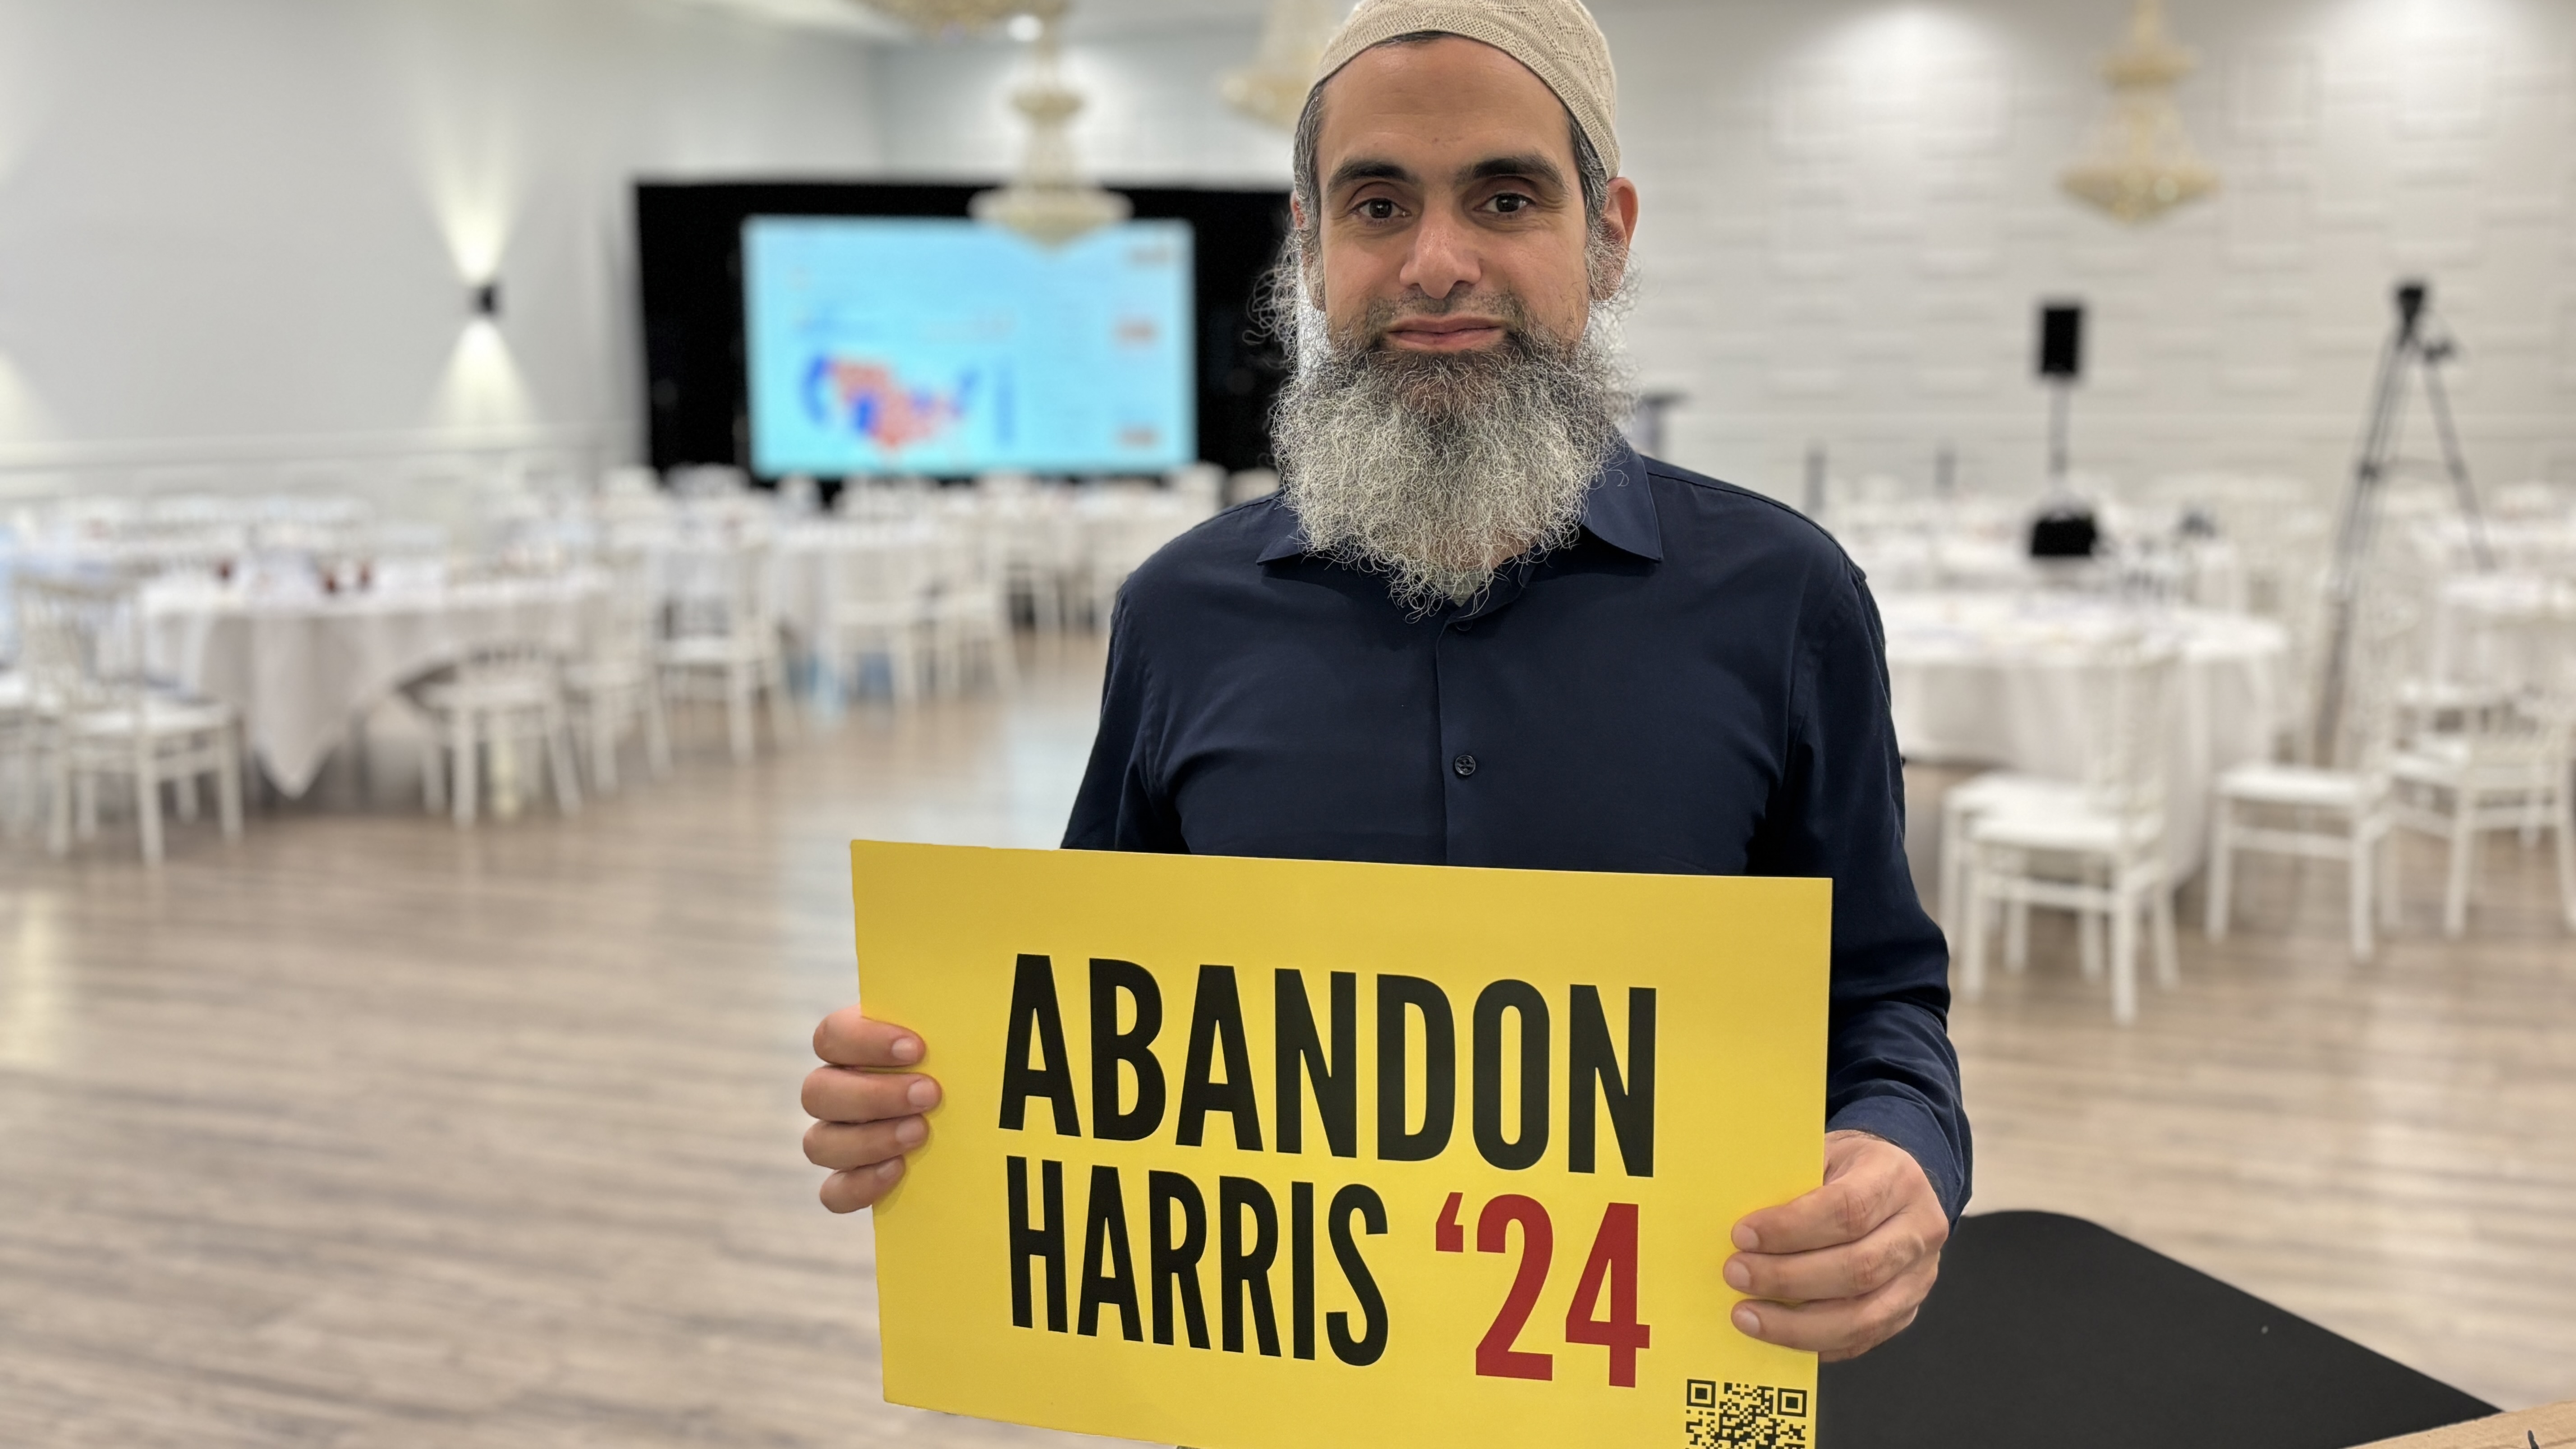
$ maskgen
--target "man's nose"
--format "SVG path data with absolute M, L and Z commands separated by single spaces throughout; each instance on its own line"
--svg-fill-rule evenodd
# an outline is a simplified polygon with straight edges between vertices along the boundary
M 1399 280 L 1437 302 L 1461 288 L 1472 289 L 1481 279 L 1481 262 L 1472 228 L 1446 208 L 1433 208 L 1415 228 L 1412 247 Z

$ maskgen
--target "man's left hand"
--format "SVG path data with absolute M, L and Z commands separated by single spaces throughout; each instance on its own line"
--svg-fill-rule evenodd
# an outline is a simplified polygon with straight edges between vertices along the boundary
M 1857 1130 L 1827 1134 L 1824 1185 L 1788 1203 L 1749 1214 L 1732 1229 L 1737 1252 L 1723 1267 L 1727 1283 L 1752 1297 L 1735 1308 L 1731 1317 L 1738 1330 L 1764 1342 L 1817 1352 L 1826 1363 L 1858 1356 L 1909 1326 L 1933 1284 L 1950 1225 L 1938 1196 L 1913 1155 L 1885 1140 Z

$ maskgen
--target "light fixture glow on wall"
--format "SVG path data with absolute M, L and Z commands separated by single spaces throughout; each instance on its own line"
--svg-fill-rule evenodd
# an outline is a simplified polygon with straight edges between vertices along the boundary
M 2178 82 L 2197 68 L 2197 55 L 2172 40 L 2165 30 L 2162 0 L 2136 0 L 2130 31 L 2121 47 L 2105 58 L 2101 71 L 2112 92 L 2112 111 L 2095 138 L 2090 154 L 2061 175 L 2064 190 L 2129 225 L 2140 225 L 2217 189 L 2218 173 L 2199 158 L 2183 128 L 2174 93 Z

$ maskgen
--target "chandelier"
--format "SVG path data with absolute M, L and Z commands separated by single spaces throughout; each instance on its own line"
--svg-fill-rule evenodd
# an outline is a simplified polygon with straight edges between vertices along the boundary
M 934 37 L 980 34 L 1004 22 L 1030 42 L 1030 64 L 1010 103 L 1029 122 L 1028 138 L 1019 169 L 1003 187 L 973 195 L 968 209 L 977 220 L 1009 229 L 1043 246 L 1060 246 L 1105 225 L 1125 221 L 1133 209 L 1124 197 L 1089 184 L 1077 166 L 1069 126 L 1086 102 L 1061 78 L 1059 28 L 1071 0 L 865 0 L 871 7 Z
M 865 0 L 870 7 L 932 36 L 944 36 L 979 33 L 1022 14 L 1035 15 L 1043 19 L 1062 12 L 1065 0 Z
M 1220 90 L 1226 102 L 1245 114 L 1284 130 L 1293 130 L 1315 79 L 1315 72 L 1340 15 L 1338 0 L 1272 0 L 1254 63 L 1225 75 Z
M 1068 126 L 1085 102 L 1061 77 L 1059 29 L 1065 4 L 1060 0 L 1034 7 L 1024 1 L 1016 8 L 1038 20 L 1037 32 L 1030 42 L 1031 63 L 1023 81 L 1012 93 L 1012 104 L 1029 122 L 1029 135 L 1019 170 L 1004 187 L 974 195 L 969 210 L 977 220 L 1007 228 L 1045 247 L 1060 246 L 1101 227 L 1126 220 L 1133 210 L 1127 198 L 1088 183 L 1078 166 Z
M 2219 184 L 2216 172 L 2198 157 L 2184 131 L 2174 95 L 2175 85 L 2197 67 L 2197 57 L 2166 34 L 2162 0 L 2137 0 L 2129 33 L 2121 47 L 2106 57 L 2101 71 L 2112 92 L 2112 112 L 2095 137 L 2090 154 L 2062 174 L 2063 189 L 2129 225 L 2141 224 L 2211 192 Z

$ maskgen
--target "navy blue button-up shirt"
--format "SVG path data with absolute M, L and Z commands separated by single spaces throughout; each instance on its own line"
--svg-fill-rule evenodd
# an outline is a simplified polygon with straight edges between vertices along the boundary
M 1826 876 L 1834 882 L 1827 1126 L 1873 1131 L 1910 1151 L 1955 1218 L 1970 1192 L 1970 1141 L 1947 1024 L 1947 947 L 1916 898 L 1903 849 L 1903 791 L 1877 614 L 1858 570 L 1824 532 L 1782 504 L 1621 448 L 1588 493 L 1578 543 L 1511 569 L 1475 604 L 1416 619 L 1390 600 L 1384 578 L 1309 553 L 1292 510 L 1274 496 L 1231 509 L 1164 548 L 1129 579 L 1117 603 L 1099 734 L 1065 839 L 1066 847 L 1588 871 Z

